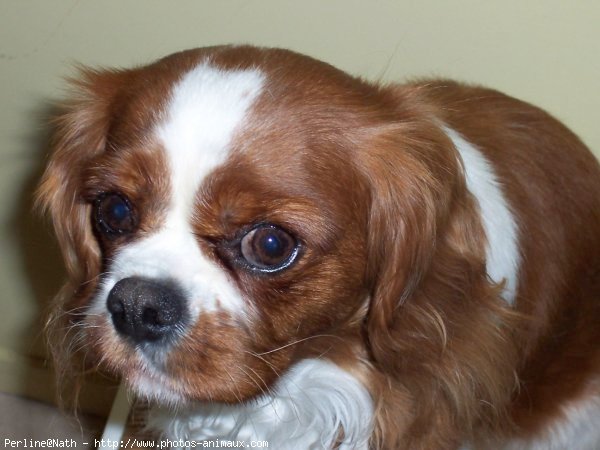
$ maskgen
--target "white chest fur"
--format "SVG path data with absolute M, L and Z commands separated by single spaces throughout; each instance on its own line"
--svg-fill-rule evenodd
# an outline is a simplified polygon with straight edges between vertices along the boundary
M 162 431 L 165 439 L 188 441 L 212 441 L 216 440 L 243 441 L 250 445 L 251 441 L 267 441 L 269 447 L 280 450 L 325 449 L 331 448 L 343 431 L 343 442 L 337 448 L 347 450 L 367 449 L 373 425 L 373 404 L 368 391 L 356 378 L 329 361 L 318 359 L 307 359 L 296 364 L 277 383 L 272 390 L 258 400 L 238 405 L 227 405 L 212 403 L 198 403 L 176 411 L 154 410 L 150 413 L 149 426 Z

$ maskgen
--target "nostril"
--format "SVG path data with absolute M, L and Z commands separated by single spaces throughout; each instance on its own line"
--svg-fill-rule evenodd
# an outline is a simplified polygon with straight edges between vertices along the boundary
M 122 301 L 119 297 L 115 295 L 116 296 L 109 296 L 107 303 L 107 307 L 110 313 L 114 315 L 124 316 L 125 310 L 125 308 Z
M 118 331 L 124 334 L 130 334 L 133 332 L 132 327 L 133 324 L 131 318 L 128 318 L 127 311 L 123 298 L 119 294 L 119 292 L 113 290 L 109 295 L 107 302 L 107 308 L 111 314 L 112 318 L 113 324 Z
M 144 308 L 142 315 L 142 320 L 145 324 L 153 326 L 158 326 L 162 325 L 162 324 L 159 318 L 159 313 L 156 309 L 152 308 Z
M 142 316 L 142 321 L 149 326 L 169 326 L 179 322 L 180 315 L 176 309 L 168 302 L 164 302 L 158 307 L 148 307 L 143 309 Z
M 113 324 L 119 333 L 133 339 L 136 343 L 159 340 L 171 336 L 179 325 L 186 321 L 186 311 L 184 297 L 173 281 L 160 281 L 135 277 L 130 277 L 118 281 L 110 292 L 107 299 L 107 309 L 111 313 Z

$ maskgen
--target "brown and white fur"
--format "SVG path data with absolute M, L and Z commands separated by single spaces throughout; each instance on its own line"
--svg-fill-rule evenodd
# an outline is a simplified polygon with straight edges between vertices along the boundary
M 59 366 L 66 352 L 84 353 L 88 366 L 97 364 L 124 379 L 133 391 L 157 404 L 149 420 L 171 439 L 256 439 L 269 441 L 270 448 L 493 449 L 594 449 L 600 445 L 600 171 L 598 162 L 575 135 L 542 110 L 492 90 L 441 80 L 379 86 L 351 76 L 322 62 L 286 50 L 225 46 L 185 51 L 132 70 L 83 70 L 58 120 L 53 152 L 38 193 L 39 202 L 51 215 L 70 277 L 54 308 L 53 330 L 66 331 L 55 350 Z M 240 239 L 262 223 L 284 231 L 296 245 L 285 266 L 261 272 L 240 258 Z M 147 341 L 138 327 L 164 325 L 162 306 L 127 293 L 132 316 L 107 307 L 119 281 L 130 278 L 170 285 L 165 303 L 178 322 Z M 99 208 L 108 208 L 126 221 L 125 231 L 107 233 L 99 222 L 106 220 Z M 136 315 L 139 308 L 162 319 L 149 325 Z M 106 195 L 114 195 L 120 206 L 100 206 Z M 170 297 L 181 297 L 175 309 Z

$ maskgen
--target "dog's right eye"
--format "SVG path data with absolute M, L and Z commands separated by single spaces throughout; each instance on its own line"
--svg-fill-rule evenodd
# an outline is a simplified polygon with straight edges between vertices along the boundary
M 103 233 L 114 236 L 121 235 L 132 232 L 136 226 L 136 222 L 133 209 L 128 199 L 124 195 L 113 193 L 106 193 L 101 195 L 96 199 L 95 206 L 95 219 L 98 230 Z
M 295 238 L 286 231 L 272 224 L 261 224 L 251 230 L 242 237 L 240 244 L 240 253 L 245 262 L 251 269 L 266 273 L 275 273 L 290 266 L 295 260 L 299 253 L 299 245 Z

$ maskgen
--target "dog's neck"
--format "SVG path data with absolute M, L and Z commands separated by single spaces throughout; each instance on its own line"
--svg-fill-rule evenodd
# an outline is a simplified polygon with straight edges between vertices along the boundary
M 163 439 L 182 442 L 189 441 L 244 441 L 248 444 L 252 441 L 267 441 L 270 448 L 287 449 L 320 448 L 368 449 L 368 437 L 372 434 L 374 411 L 372 399 L 366 388 L 354 377 L 336 365 L 323 359 L 307 359 L 298 363 L 279 379 L 275 386 L 258 399 L 237 405 L 227 405 L 215 403 L 198 403 L 173 411 L 154 407 L 150 412 L 148 425 L 164 432 Z

